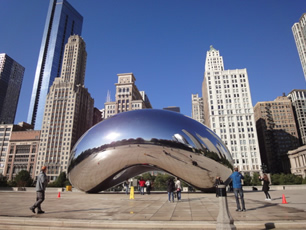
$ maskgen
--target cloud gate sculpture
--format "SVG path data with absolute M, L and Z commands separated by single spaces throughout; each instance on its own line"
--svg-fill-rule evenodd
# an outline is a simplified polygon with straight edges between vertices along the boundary
M 225 145 L 217 135 L 204 125 L 190 118 L 179 113 L 165 110 L 149 109 L 131 111 L 117 114 L 97 124 L 87 131 L 78 141 L 73 148 L 70 159 L 68 171 L 69 180 L 74 187 L 80 190 L 90 193 L 95 193 L 105 190 L 123 182 L 125 180 L 145 172 L 156 171 L 164 171 L 180 178 L 196 188 L 204 191 L 212 187 L 216 176 L 221 176 L 224 180 L 228 178 L 232 171 L 233 165 L 233 161 L 231 155 Z

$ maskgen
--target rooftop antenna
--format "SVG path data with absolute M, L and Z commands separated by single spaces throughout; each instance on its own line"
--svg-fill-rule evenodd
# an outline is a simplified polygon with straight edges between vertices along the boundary
M 110 91 L 108 89 L 107 93 L 106 102 L 111 102 L 111 100 Z

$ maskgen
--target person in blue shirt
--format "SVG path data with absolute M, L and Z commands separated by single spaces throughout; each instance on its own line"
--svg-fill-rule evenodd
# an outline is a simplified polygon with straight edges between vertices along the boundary
M 238 167 L 236 167 L 230 177 L 232 181 L 233 187 L 233 189 L 235 196 L 237 207 L 236 211 L 246 211 L 245 206 L 244 198 L 244 194 L 243 192 L 241 180 L 245 178 L 244 177 L 239 171 L 238 173 Z M 241 207 L 239 201 L 238 194 L 239 194 L 241 201 Z M 242 210 L 241 208 L 242 205 Z

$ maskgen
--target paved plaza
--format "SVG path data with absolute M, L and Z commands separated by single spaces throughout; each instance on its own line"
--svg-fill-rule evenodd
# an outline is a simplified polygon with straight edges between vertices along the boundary
M 134 199 L 130 199 L 129 195 L 122 193 L 110 193 L 88 194 L 76 191 L 70 192 L 60 192 L 60 198 L 57 190 L 47 188 L 46 195 L 46 199 L 42 205 L 45 214 L 34 214 L 28 209 L 34 202 L 36 197 L 34 190 L 28 191 L 0 191 L 0 229 L 63 229 L 67 230 L 76 229 L 190 229 L 216 229 L 216 222 L 219 211 L 219 201 L 215 194 L 199 193 L 182 193 L 182 201 L 171 203 L 167 202 L 167 193 L 153 193 L 150 195 L 145 195 L 135 194 Z M 227 197 L 230 213 L 234 220 L 234 224 L 237 229 L 306 229 L 306 189 L 301 189 L 297 190 L 271 190 L 272 201 L 265 201 L 263 191 L 245 191 L 246 212 L 236 212 L 236 205 L 233 193 L 227 193 Z M 283 204 L 283 194 L 285 197 L 287 204 Z

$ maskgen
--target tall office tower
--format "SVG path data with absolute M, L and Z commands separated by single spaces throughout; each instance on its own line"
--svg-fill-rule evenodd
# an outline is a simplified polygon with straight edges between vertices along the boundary
M 48 92 L 55 78 L 60 76 L 61 67 L 63 59 L 64 48 L 70 35 L 81 35 L 83 21 L 83 17 L 65 0 L 50 0 L 49 7 L 42 40 L 35 76 L 32 92 L 28 115 L 27 122 L 33 125 L 36 130 L 40 130 L 42 126 L 43 117 L 45 104 Z
M 3 53 L 0 56 L 0 123 L 13 124 L 15 119 L 18 102 L 23 79 L 25 68 L 19 64 L 7 55 L 7 54 Z
M 204 124 L 204 111 L 203 102 L 203 98 L 198 96 L 198 94 L 192 94 L 192 118 L 203 124 Z
M 301 63 L 304 74 L 305 79 L 306 81 L 306 13 L 304 13 L 301 17 L 299 21 L 292 26 L 292 30 L 295 41 L 297 48 L 297 49 Z
M 215 49 L 211 45 L 206 57 L 204 78 L 202 87 L 202 91 L 204 106 L 204 118 L 205 124 L 213 130 L 224 141 L 231 153 L 234 160 L 234 165 L 239 167 L 240 170 L 250 174 L 260 171 L 261 162 L 254 116 L 249 85 L 248 77 L 246 69 L 224 70 L 223 58 L 220 56 L 219 51 Z
M 139 109 L 152 108 L 151 104 L 148 97 L 144 91 L 139 91 L 135 83 L 136 79 L 132 73 L 126 73 L 122 74 L 117 74 L 118 78 L 118 83 L 116 83 L 116 96 L 115 94 L 116 102 L 106 102 L 105 105 L 104 118 L 110 117 L 118 113 L 128 111 L 135 110 Z
M 62 68 L 60 77 L 55 79 L 47 96 L 42 128 L 41 133 L 41 139 L 37 161 L 36 176 L 44 164 L 48 169 L 48 175 L 53 182 L 61 172 L 67 172 L 68 162 L 71 150 L 76 142 L 92 125 L 93 120 L 94 102 L 88 91 L 84 86 L 86 62 L 87 55 L 86 50 L 85 43 L 81 37 L 77 35 L 73 35 L 69 39 L 64 52 Z
M 298 126 L 298 130 L 300 139 L 300 145 L 306 145 L 306 90 L 300 90 L 294 89 L 296 90 L 293 90 L 286 96 L 291 100 L 295 115 L 296 122 Z
M 297 127 L 294 116 L 294 113 L 291 102 L 285 95 L 278 97 L 273 101 L 259 102 L 254 106 L 254 110 L 259 144 L 262 163 L 263 167 L 267 166 L 267 171 L 273 173 L 290 173 L 290 164 L 287 152 L 296 148 L 299 147 L 299 139 Z

